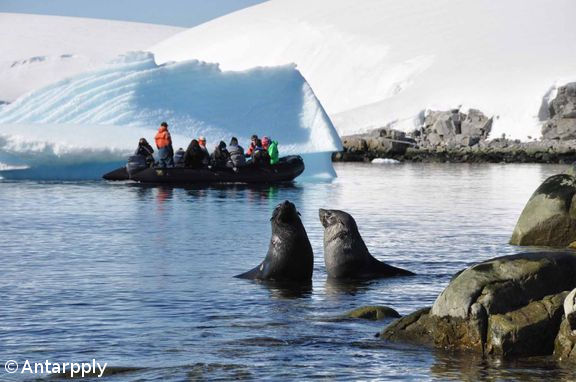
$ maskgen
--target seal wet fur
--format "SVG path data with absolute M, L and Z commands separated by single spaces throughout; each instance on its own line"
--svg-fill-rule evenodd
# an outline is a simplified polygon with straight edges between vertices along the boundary
M 262 263 L 253 269 L 234 277 L 259 280 L 293 282 L 291 281 L 306 282 L 311 281 L 313 270 L 313 250 L 295 205 L 288 200 L 276 206 L 271 218 L 272 234 L 267 255 Z
M 389 277 L 415 275 L 412 272 L 383 263 L 372 256 L 368 250 L 360 234 L 356 223 L 353 217 L 344 211 L 319 209 L 320 220 L 324 228 L 324 257 L 328 277 L 334 279 L 364 280 Z

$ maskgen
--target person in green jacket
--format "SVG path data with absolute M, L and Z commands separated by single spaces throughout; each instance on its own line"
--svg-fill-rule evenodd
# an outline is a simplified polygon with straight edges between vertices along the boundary
M 262 144 L 263 148 L 267 150 L 270 157 L 270 164 L 273 165 L 278 163 L 279 161 L 278 141 L 273 141 L 271 138 L 267 137 L 263 137 L 262 142 Z

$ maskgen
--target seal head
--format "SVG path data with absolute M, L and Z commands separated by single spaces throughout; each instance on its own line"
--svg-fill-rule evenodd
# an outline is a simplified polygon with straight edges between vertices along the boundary
M 373 257 L 368 250 L 360 234 L 356 223 L 353 217 L 344 211 L 319 209 L 319 217 L 324 229 L 324 256 L 327 273 L 329 278 L 336 279 L 364 280 L 371 279 L 407 275 L 414 275 L 409 271 L 391 266 L 380 261 Z
M 267 255 L 262 263 L 253 269 L 235 277 L 250 279 L 290 282 L 295 281 L 310 281 L 313 273 L 313 254 L 312 247 L 295 205 L 287 200 L 275 207 L 271 218 L 272 234 Z

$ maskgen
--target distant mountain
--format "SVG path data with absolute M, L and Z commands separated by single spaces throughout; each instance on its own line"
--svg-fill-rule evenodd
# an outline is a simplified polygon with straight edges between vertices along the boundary
M 131 50 L 141 50 L 183 30 L 182 28 L 148 24 L 67 17 L 0 13 L 0 95 L 0 101 L 11 102 L 24 93 L 56 81 L 100 66 L 118 55 Z
M 357 132 L 388 125 L 404 130 L 415 129 L 426 109 L 476 108 L 495 118 L 491 137 L 506 136 L 524 139 L 540 136 L 541 118 L 545 116 L 546 103 L 554 94 L 555 86 L 576 79 L 576 51 L 574 47 L 576 3 L 572 0 L 515 0 L 497 1 L 475 0 L 273 0 L 214 20 L 176 35 L 151 48 L 160 63 L 171 60 L 197 59 L 220 63 L 223 70 L 239 70 L 259 66 L 281 65 L 294 62 L 310 84 L 341 134 Z

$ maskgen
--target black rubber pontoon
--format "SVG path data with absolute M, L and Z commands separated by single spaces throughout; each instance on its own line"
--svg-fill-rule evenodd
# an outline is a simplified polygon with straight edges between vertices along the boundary
M 198 183 L 275 183 L 292 181 L 303 172 L 305 167 L 303 160 L 300 156 L 287 156 L 280 159 L 279 163 L 275 165 L 261 167 L 250 165 L 240 167 L 235 171 L 230 168 L 207 169 L 209 168 L 194 169 L 181 167 L 159 168 L 147 168 L 134 172 L 132 172 L 130 177 L 126 168 L 120 168 L 104 175 L 103 178 L 107 180 L 132 180 L 144 183 L 162 183 L 175 184 Z

